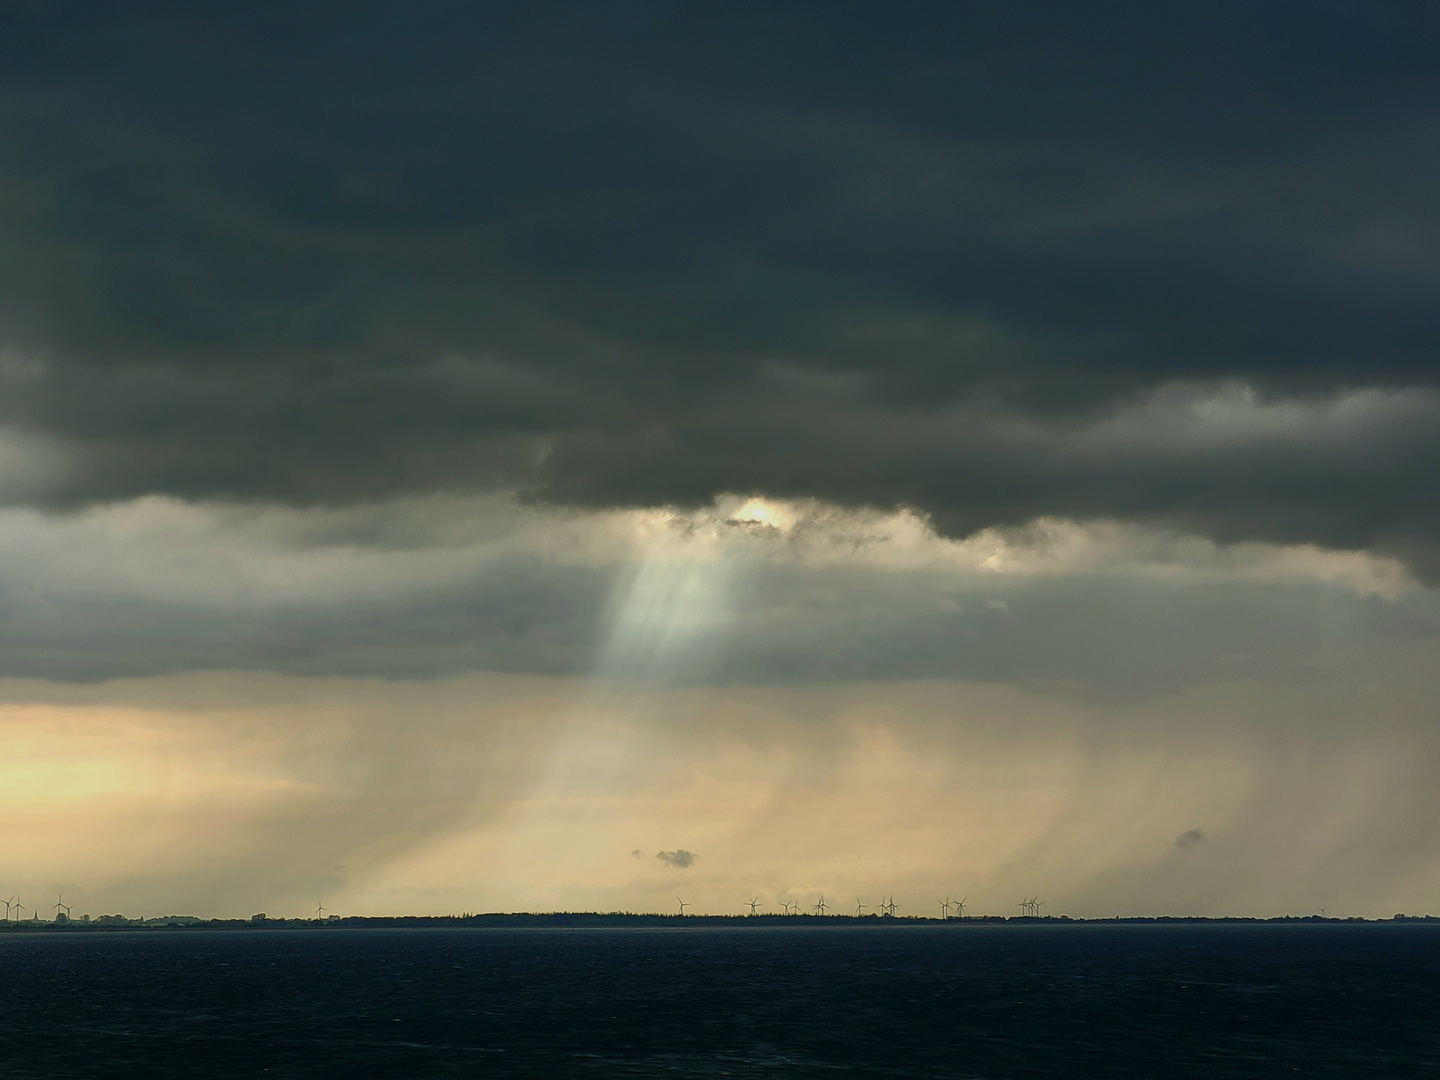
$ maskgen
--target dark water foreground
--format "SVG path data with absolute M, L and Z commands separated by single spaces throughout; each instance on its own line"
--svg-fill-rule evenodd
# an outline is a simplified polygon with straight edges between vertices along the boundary
M 858 928 L 467 930 L 40 935 L 0 938 L 0 1076 L 7 1077 L 632 1077 L 1440 1077 L 1440 927 L 1384 925 L 1004 926 Z

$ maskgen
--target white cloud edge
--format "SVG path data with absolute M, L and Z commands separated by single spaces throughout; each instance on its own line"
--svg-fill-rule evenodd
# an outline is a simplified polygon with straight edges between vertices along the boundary
M 1255 542 L 1224 544 L 1175 531 L 1108 520 L 1077 521 L 1044 516 L 1019 529 L 988 528 L 964 539 L 942 538 L 919 513 L 842 508 L 812 500 L 776 500 L 755 496 L 722 496 L 709 508 L 584 511 L 524 505 L 507 495 L 415 497 L 345 509 L 300 509 L 197 503 L 153 496 L 57 515 L 24 508 L 0 510 L 0 579 L 57 597 L 143 598 L 200 607 L 248 608 L 303 601 L 324 603 L 423 594 L 516 562 L 612 572 L 659 559 L 695 562 L 739 560 L 782 568 L 954 576 L 958 586 L 1085 575 L 1184 585 L 1208 582 L 1311 583 L 1393 601 L 1421 588 L 1399 560 L 1374 553 Z

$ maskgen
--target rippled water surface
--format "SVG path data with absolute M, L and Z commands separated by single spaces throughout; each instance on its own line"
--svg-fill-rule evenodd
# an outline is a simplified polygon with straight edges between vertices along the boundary
M 208 931 L 13 935 L 0 938 L 0 1075 L 7 1077 L 768 1077 L 857 1075 L 881 1077 L 1440 1077 L 1440 926 L 1332 925 L 1064 925 L 664 929 Z

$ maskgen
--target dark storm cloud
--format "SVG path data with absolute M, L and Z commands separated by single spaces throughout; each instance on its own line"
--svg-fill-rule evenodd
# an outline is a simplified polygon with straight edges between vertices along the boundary
M 146 493 L 336 504 L 414 490 L 518 487 L 540 498 L 598 505 L 702 501 L 725 489 L 923 508 L 952 533 L 1049 514 L 1154 520 L 1215 535 L 1385 548 L 1434 570 L 1440 511 L 1431 477 L 1440 453 L 1436 344 L 1440 339 L 1440 216 L 1432 191 L 1440 150 L 1440 18 L 1431 6 L 1370 3 L 1155 5 L 632 5 L 53 5 L 0 6 L 0 375 L 0 422 L 55 459 L 2 486 L 7 498 L 55 505 Z

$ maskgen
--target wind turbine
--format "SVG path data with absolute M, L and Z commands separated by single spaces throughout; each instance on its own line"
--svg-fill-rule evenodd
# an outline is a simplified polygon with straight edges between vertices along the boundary
M 1038 898 L 1032 898 L 1032 913 L 1036 918 L 1040 918 L 1040 908 L 1044 902 L 1042 901 L 1038 901 Z
M 857 897 L 856 918 L 860 918 L 866 906 L 862 904 L 860 898 Z
M 54 906 L 57 914 L 56 920 L 58 923 L 61 910 L 63 909 L 66 920 L 70 919 L 71 906 L 63 904 L 63 893 L 57 895 L 57 902 Z
M 16 916 L 15 920 L 17 923 L 21 921 L 21 913 L 25 910 L 20 902 L 20 899 L 17 893 L 17 895 L 12 902 L 16 912 Z
M 315 916 L 316 921 L 321 921 L 326 910 L 323 906 L 323 903 L 317 903 L 316 915 Z
M 10 921 L 10 914 L 12 906 L 15 902 L 15 898 L 14 897 L 7 899 L 0 899 L 0 903 L 4 904 L 6 910 L 5 919 L 6 923 Z
M 964 918 L 964 908 L 968 897 L 955 902 L 954 906 L 958 909 L 956 917 L 959 918 Z
M 937 901 L 942 911 L 942 919 L 948 920 L 950 916 L 949 913 L 952 905 L 948 897 L 946 899 Z
M 758 898 L 753 898 L 747 902 L 750 909 L 750 916 L 754 916 L 757 915 L 757 909 L 759 902 Z
M 679 914 L 683 917 L 685 912 L 685 908 L 688 906 L 686 902 L 677 897 L 677 901 L 679 904 Z
M 828 906 L 826 903 L 822 894 L 812 910 L 815 914 L 823 916 Z

